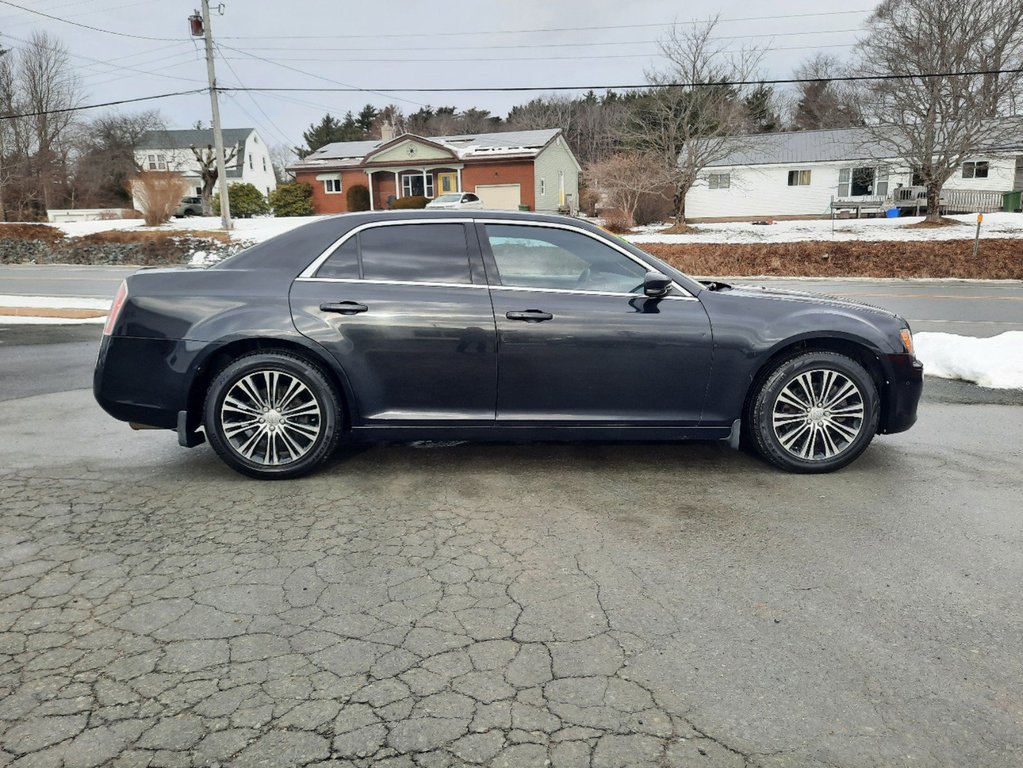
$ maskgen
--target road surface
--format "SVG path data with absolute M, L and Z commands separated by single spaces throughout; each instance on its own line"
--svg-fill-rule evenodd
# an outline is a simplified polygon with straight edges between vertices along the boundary
M 1023 282 L 991 281 L 932 281 L 902 280 L 884 281 L 830 279 L 734 278 L 735 283 L 749 283 L 795 290 L 825 293 L 855 299 L 897 312 L 910 321 L 914 331 L 936 331 L 974 336 L 992 336 L 1006 330 L 1023 330 Z M 10 265 L 0 267 L 0 294 L 91 297 L 112 298 L 120 281 L 135 269 L 119 267 Z

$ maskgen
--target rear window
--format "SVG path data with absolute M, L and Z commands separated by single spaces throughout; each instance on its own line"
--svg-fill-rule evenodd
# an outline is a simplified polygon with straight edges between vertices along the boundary
M 332 278 L 357 278 L 406 282 L 471 283 L 465 225 L 444 223 L 379 226 L 362 231 L 334 252 L 317 271 L 317 277 Z

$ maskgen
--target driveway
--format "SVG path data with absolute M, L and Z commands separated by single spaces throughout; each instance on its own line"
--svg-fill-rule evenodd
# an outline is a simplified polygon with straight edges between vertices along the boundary
M 101 413 L 79 378 L 53 391 L 0 401 L 0 765 L 35 766 L 630 766 L 1009 766 L 1023 762 L 1023 566 L 1020 469 L 1023 408 L 1007 405 L 966 405 L 926 400 L 914 431 L 878 439 L 857 463 L 836 475 L 788 476 L 720 445 L 383 446 L 343 452 L 317 476 L 286 483 L 248 481 L 224 468 L 207 447 L 180 449 L 171 432 L 133 432 Z M 4 373 L 40 362 L 4 345 Z

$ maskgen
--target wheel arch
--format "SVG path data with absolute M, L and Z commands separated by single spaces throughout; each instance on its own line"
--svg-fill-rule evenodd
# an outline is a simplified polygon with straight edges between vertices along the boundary
M 879 424 L 886 422 L 890 405 L 889 388 L 890 375 L 887 370 L 883 354 L 863 339 L 839 335 L 809 335 L 783 341 L 769 351 L 753 375 L 745 395 L 741 414 L 744 427 L 749 423 L 750 410 L 757 391 L 773 370 L 786 361 L 804 353 L 816 351 L 832 352 L 844 355 L 854 360 L 864 367 L 874 382 L 878 392 L 881 410 Z
M 355 404 L 354 395 L 343 371 L 330 355 L 306 342 L 290 338 L 258 337 L 243 337 L 216 345 L 207 355 L 197 362 L 189 387 L 187 398 L 189 429 L 195 429 L 202 424 L 203 406 L 207 390 L 217 374 L 233 361 L 244 355 L 256 352 L 285 352 L 300 357 L 321 370 L 334 387 L 342 403 L 343 411 L 341 420 L 342 430 L 350 429 Z

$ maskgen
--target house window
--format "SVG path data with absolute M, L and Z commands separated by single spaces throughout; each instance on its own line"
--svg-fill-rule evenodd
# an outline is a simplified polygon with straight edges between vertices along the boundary
M 263 172 L 267 171 L 267 160 L 265 156 L 262 158 L 262 162 Z
M 323 181 L 324 185 L 324 190 L 326 194 L 338 194 L 342 192 L 342 183 L 340 178 L 336 178 L 332 179 L 326 179 Z
M 147 156 L 148 170 L 167 170 L 166 155 L 158 154 L 160 155 L 151 154 Z
M 415 196 L 425 196 L 431 198 L 434 196 L 434 182 L 432 174 L 425 174 L 425 189 L 424 186 L 424 174 L 408 174 L 402 177 L 402 195 L 406 197 Z
M 542 177 L 540 180 L 540 192 L 541 196 L 545 196 L 546 193 L 545 188 L 545 178 Z
M 870 167 L 842 168 L 839 172 L 838 197 L 843 198 L 848 197 L 881 196 L 887 195 L 888 181 L 888 172 L 887 168 Z
M 708 185 L 709 189 L 725 189 L 730 188 L 730 173 L 716 173 L 708 175 Z
M 811 182 L 811 170 L 793 170 L 788 172 L 788 186 L 808 186 Z
M 978 161 L 974 162 L 963 162 L 962 177 L 967 179 L 972 178 L 988 178 L 989 172 L 989 161 Z
M 248 162 L 250 170 L 253 170 L 254 168 L 253 162 L 253 158 L 251 153 L 249 153 L 248 156 Z

